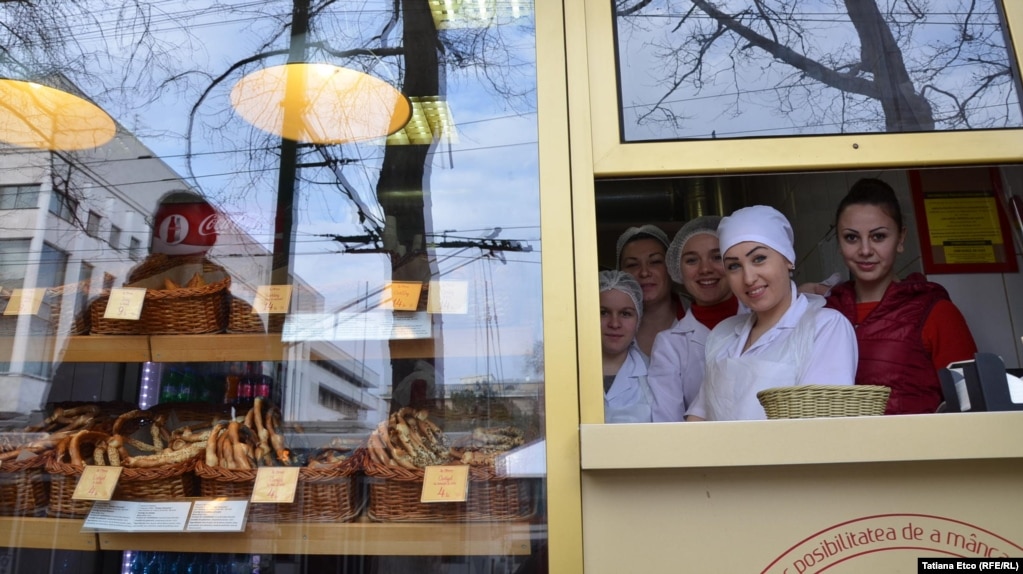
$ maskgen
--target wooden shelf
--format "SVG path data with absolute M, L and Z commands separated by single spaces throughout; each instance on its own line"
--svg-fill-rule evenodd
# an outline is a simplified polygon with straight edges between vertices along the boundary
M 95 533 L 81 531 L 83 523 L 83 519 L 69 519 L 22 517 L 0 517 L 0 547 L 93 551 L 98 550 L 97 537 Z
M 279 334 L 205 334 L 201 335 L 158 335 L 146 336 L 88 335 L 64 337 L 30 337 L 23 356 L 26 361 L 41 362 L 118 363 L 167 362 L 279 361 L 288 359 L 289 348 L 295 343 L 282 342 Z M 435 356 L 436 348 L 433 339 L 394 340 L 390 346 L 384 341 L 377 358 L 384 358 L 389 351 L 392 358 L 427 358 Z M 0 361 L 10 361 L 17 341 L 14 337 L 0 337 Z M 325 341 L 317 352 L 326 358 L 350 358 L 342 350 Z

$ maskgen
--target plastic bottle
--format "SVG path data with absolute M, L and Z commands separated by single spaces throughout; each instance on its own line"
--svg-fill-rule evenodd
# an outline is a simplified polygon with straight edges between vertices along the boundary
M 180 390 L 180 382 L 181 376 L 179 370 L 174 366 L 169 366 L 168 370 L 164 373 L 161 382 L 160 398 L 158 402 L 163 403 L 173 402 L 177 401 Z
M 199 383 L 199 379 L 194 369 L 190 367 L 185 367 L 181 372 L 181 376 L 178 391 L 178 402 L 190 402 L 198 395 Z

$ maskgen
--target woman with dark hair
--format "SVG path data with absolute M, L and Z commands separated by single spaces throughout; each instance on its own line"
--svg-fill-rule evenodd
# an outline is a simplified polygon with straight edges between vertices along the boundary
M 685 315 L 685 308 L 679 297 L 673 293 L 673 287 L 666 264 L 666 252 L 670 242 L 665 232 L 655 225 L 648 224 L 637 227 L 631 227 L 619 236 L 616 246 L 616 261 L 619 269 L 633 276 L 639 283 L 642 289 L 642 302 L 644 309 L 644 320 L 636 336 L 636 345 L 649 359 L 656 334 L 670 328 Z
M 898 253 L 903 252 L 906 233 L 900 206 L 892 188 L 880 179 L 857 180 L 840 203 L 836 212 L 836 228 L 840 251 L 853 279 L 833 287 L 827 298 L 827 306 L 841 312 L 855 326 L 859 350 L 856 384 L 883 385 L 892 388 L 885 414 L 934 413 L 943 399 L 937 371 L 952 362 L 972 359 L 977 349 L 965 319 L 942 286 L 928 281 L 918 272 L 900 280 L 896 277 L 895 263 Z

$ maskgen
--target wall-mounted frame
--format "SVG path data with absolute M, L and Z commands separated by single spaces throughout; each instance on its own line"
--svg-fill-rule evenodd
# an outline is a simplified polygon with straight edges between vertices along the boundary
M 1006 213 L 1000 175 L 997 168 L 966 168 L 949 170 L 914 170 L 909 172 L 910 182 L 917 219 L 917 227 L 925 273 L 1015 273 L 1018 269 L 1011 229 Z

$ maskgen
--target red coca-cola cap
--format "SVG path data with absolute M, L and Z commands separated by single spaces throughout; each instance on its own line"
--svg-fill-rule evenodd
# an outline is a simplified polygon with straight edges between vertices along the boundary
M 154 216 L 154 225 L 151 252 L 172 255 L 202 254 L 209 250 L 216 242 L 217 232 L 218 213 L 206 200 L 197 194 L 186 192 L 175 192 L 165 197 L 160 203 Z

